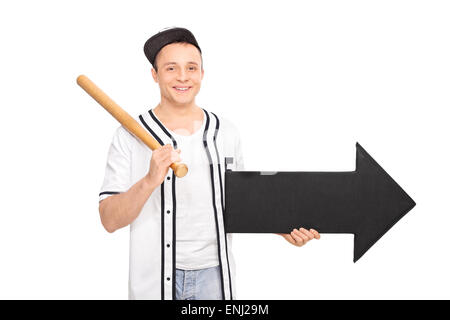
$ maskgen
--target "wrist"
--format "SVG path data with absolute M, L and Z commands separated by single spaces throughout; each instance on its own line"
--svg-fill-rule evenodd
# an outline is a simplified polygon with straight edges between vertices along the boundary
M 157 188 L 159 185 L 152 177 L 147 174 L 143 179 L 144 187 L 147 190 L 151 190 L 153 193 L 153 190 Z

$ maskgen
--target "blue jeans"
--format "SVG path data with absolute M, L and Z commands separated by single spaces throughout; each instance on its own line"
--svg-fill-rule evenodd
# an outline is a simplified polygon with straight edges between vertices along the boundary
M 176 300 L 222 300 L 222 287 L 220 275 L 220 270 L 219 266 L 197 270 L 186 270 L 176 269 Z

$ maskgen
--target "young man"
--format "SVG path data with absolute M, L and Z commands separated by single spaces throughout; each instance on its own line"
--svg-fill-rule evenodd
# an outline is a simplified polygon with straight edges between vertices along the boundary
M 102 223 L 108 232 L 130 225 L 130 254 L 129 299 L 235 299 L 234 263 L 231 251 L 231 234 L 225 234 L 223 217 L 224 209 L 224 169 L 243 170 L 244 166 L 239 134 L 231 122 L 195 105 L 195 98 L 200 89 L 204 73 L 201 50 L 193 34 L 185 28 L 172 28 L 160 32 L 148 39 L 144 46 L 144 53 L 153 66 L 152 74 L 154 81 L 160 86 L 161 100 L 156 107 L 139 116 L 138 120 L 163 147 L 152 151 L 122 127 L 117 128 L 109 151 L 104 182 L 101 189 L 99 209 Z M 301 229 L 281 236 L 296 246 L 301 246 L 311 239 L 320 237 L 318 231 Z M 189 173 L 179 180 L 169 168 L 170 164 L 182 160 L 188 167 Z

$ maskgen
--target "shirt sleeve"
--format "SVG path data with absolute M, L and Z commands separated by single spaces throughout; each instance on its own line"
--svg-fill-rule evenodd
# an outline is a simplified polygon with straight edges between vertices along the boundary
M 129 189 L 131 180 L 131 148 L 129 136 L 130 135 L 122 125 L 116 131 L 113 137 L 108 153 L 103 183 L 100 190 L 99 197 L 99 201 L 100 201 L 112 195 L 125 192 Z

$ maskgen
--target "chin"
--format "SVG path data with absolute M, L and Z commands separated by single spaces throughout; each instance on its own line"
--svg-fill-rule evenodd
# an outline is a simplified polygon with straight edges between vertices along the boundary
M 190 104 L 194 102 L 194 100 L 192 99 L 173 99 L 173 101 L 177 104 Z

